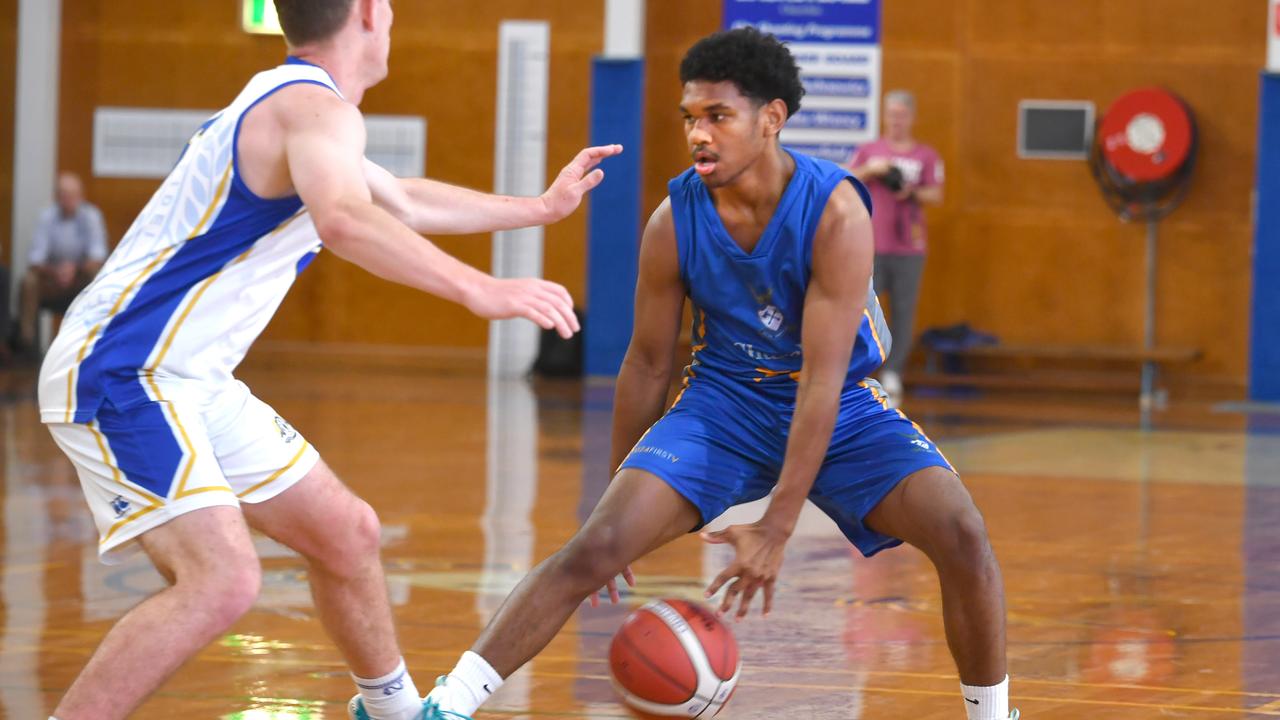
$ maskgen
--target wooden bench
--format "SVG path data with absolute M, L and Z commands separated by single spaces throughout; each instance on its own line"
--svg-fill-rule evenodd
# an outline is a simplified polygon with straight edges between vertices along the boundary
M 1076 346 L 1020 344 L 997 344 L 958 348 L 936 349 L 921 346 L 926 355 L 926 372 L 912 374 L 907 381 L 916 385 L 956 387 L 1026 389 L 1049 388 L 1089 391 L 1127 392 L 1138 391 L 1141 408 L 1147 410 L 1154 406 L 1163 406 L 1167 396 L 1156 384 L 1161 365 L 1188 363 L 1196 360 L 1202 355 L 1198 349 L 1163 345 L 1149 349 L 1121 346 Z M 1137 378 L 1096 371 L 1028 370 L 1024 368 L 1014 372 L 993 370 L 948 372 L 942 370 L 942 360 L 959 358 L 983 361 L 1021 361 L 1024 365 L 1046 362 L 1066 362 L 1091 364 L 1138 363 L 1142 374 Z
M 999 370 L 978 372 L 913 372 L 905 379 L 908 384 L 916 386 L 1032 391 L 1049 389 L 1095 392 L 1140 393 L 1140 377 L 1110 372 L 1060 372 L 1048 370 L 1014 371 Z
M 1201 356 L 1200 350 L 1178 347 L 1154 347 L 1150 349 L 1119 346 L 1068 346 L 1021 344 L 996 344 L 946 351 L 942 353 L 968 357 L 1044 359 L 1070 361 L 1104 361 L 1174 363 L 1192 362 Z

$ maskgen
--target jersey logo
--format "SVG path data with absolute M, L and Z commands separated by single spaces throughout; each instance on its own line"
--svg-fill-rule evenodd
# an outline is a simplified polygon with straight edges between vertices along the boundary
M 907 439 L 910 445 L 915 446 L 917 452 L 929 452 L 933 450 L 932 446 L 923 436 L 918 433 L 911 434 L 903 433 L 899 433 L 900 436 Z
M 644 445 L 638 445 L 632 450 L 632 454 L 646 454 L 653 455 L 674 464 L 679 461 L 679 457 L 668 451 L 654 446 Z
M 297 436 L 296 430 L 286 421 L 281 416 L 277 416 L 273 419 L 283 440 L 286 444 L 292 442 Z
M 783 313 L 774 305 L 769 305 L 759 310 L 757 314 L 760 321 L 767 329 L 773 332 L 777 332 L 781 327 L 784 321 Z
M 124 516 L 130 506 L 130 502 L 126 500 L 118 494 L 111 502 L 111 506 L 115 513 L 115 517 L 118 519 Z

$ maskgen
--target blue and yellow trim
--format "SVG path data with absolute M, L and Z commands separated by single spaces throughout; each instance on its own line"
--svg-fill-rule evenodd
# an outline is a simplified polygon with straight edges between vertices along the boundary
M 162 507 L 165 501 L 143 488 L 127 483 L 109 449 L 106 439 L 96 426 L 96 422 L 86 425 L 87 429 L 93 436 L 102 456 L 103 463 L 110 469 L 113 481 L 131 493 L 140 496 L 146 500 L 148 504 L 142 508 L 122 518 L 110 527 L 100 540 L 100 545 L 106 544 L 117 531 Z
M 896 414 L 903 420 L 909 423 L 920 436 L 933 445 L 939 456 L 947 463 L 948 468 L 958 476 L 958 472 L 942 452 L 937 443 L 930 438 L 918 424 L 913 421 L 901 410 L 890 406 L 888 397 L 865 381 L 860 381 L 858 385 L 868 390 L 872 396 L 885 410 Z

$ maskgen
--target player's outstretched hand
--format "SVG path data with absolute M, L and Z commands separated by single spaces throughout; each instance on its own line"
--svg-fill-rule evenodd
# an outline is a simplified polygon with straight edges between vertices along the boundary
M 747 615 L 750 604 L 757 592 L 763 591 L 763 615 L 767 616 L 771 611 L 776 580 L 783 562 L 785 545 L 789 536 L 775 527 L 758 523 L 731 526 L 721 531 L 700 533 L 703 541 L 714 544 L 730 544 L 734 547 L 736 556 L 732 564 L 717 576 L 707 588 L 706 597 L 711 599 L 725 584 L 729 584 L 718 610 L 720 614 L 730 612 L 736 599 L 740 596 L 741 602 L 735 617 L 740 620 Z
M 605 589 L 608 593 L 610 599 L 610 603 L 615 605 L 621 603 L 621 597 L 618 588 L 616 577 L 609 579 Z M 635 587 L 635 578 L 630 566 L 624 568 L 621 574 L 628 586 Z M 590 605 L 594 608 L 599 606 L 599 591 L 590 595 Z
M 576 210 L 585 194 L 601 183 L 604 177 L 604 171 L 596 167 L 605 158 L 621 153 L 623 149 L 621 145 L 613 145 L 589 147 L 579 152 L 571 162 L 561 170 L 554 182 L 541 197 L 549 216 L 548 222 L 555 222 L 567 216 Z
M 568 291 L 559 284 L 535 278 L 498 279 L 486 276 L 485 282 L 465 299 L 464 304 L 474 314 L 487 319 L 496 320 L 522 317 L 531 320 L 544 329 L 555 329 L 560 336 L 567 339 L 581 329 L 573 309 L 573 300 Z

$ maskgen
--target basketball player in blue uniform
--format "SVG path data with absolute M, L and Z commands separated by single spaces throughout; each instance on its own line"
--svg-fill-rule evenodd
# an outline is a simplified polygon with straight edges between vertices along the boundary
M 255 75 L 231 104 L 204 123 L 91 285 L 74 301 L 41 369 L 39 409 L 55 440 L 76 467 L 100 533 L 99 552 L 108 563 L 131 551 L 143 550 L 171 585 L 137 605 L 113 627 L 56 708 L 57 720 L 119 720 L 129 715 L 176 670 L 251 607 L 262 573 L 249 531 L 254 527 L 304 556 L 317 614 L 353 673 L 360 715 L 378 720 L 418 720 L 425 706 L 401 660 L 379 557 L 380 533 L 377 514 L 338 479 L 302 435 L 234 378 L 233 371 L 275 312 L 294 280 L 322 248 L 381 277 L 460 303 L 483 318 L 526 317 L 567 337 L 578 329 L 565 288 L 535 278 L 497 279 L 451 258 L 421 235 L 473 233 L 550 223 L 568 215 L 603 177 L 595 164 L 622 149 L 614 146 L 584 150 L 541 198 L 499 197 L 421 179 L 398 179 L 365 158 L 365 128 L 358 106 L 364 93 L 386 76 L 393 11 L 390 0 L 275 0 L 292 54 L 284 64 Z
M 901 412 L 888 407 L 884 393 L 866 377 L 884 362 L 890 340 L 871 285 L 873 247 L 867 191 L 846 169 L 784 149 L 778 135 L 804 94 L 794 59 L 777 39 L 748 28 L 710 35 L 692 47 L 681 64 L 682 108 L 693 167 L 669 183 L 669 197 L 651 217 L 642 240 L 633 338 L 617 379 L 612 440 L 616 476 L 577 536 L 520 582 L 473 647 L 427 697 L 442 710 L 468 716 L 509 676 L 546 646 L 579 604 L 603 585 L 617 601 L 615 579 L 633 560 L 711 521 L 730 506 L 774 495 L 760 521 L 703 535 L 708 542 L 732 544 L 737 558 L 708 588 L 708 597 L 724 588 L 720 609 L 744 616 L 758 595 L 769 613 L 785 544 L 807 498 L 830 516 L 853 544 L 867 557 L 905 541 L 921 549 L 935 565 L 940 579 L 947 640 L 956 661 L 969 720 L 1010 719 L 1005 658 L 1005 616 L 1001 576 L 980 514 L 959 478 L 931 440 Z M 692 356 L 677 401 L 663 411 L 685 298 L 693 308 Z

